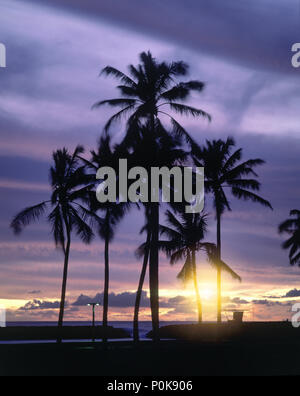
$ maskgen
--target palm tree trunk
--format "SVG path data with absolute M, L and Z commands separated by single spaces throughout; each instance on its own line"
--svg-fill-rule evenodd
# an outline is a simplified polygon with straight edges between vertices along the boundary
M 217 270 L 217 321 L 219 324 L 222 320 L 222 306 L 221 285 L 221 267 L 222 266 L 218 265 Z M 217 259 L 220 260 L 221 258 L 221 215 L 219 211 L 217 209 Z
M 105 262 L 105 270 L 104 285 L 103 306 L 103 342 L 107 342 L 107 334 L 108 314 L 108 304 L 109 284 L 109 239 L 107 236 L 105 239 L 105 250 L 104 254 Z
M 152 320 L 153 341 L 155 342 L 159 341 L 159 251 L 158 247 L 159 235 L 159 203 L 152 203 L 150 209 L 150 213 L 151 235 L 150 253 L 149 268 L 149 281 L 150 297 L 150 301 Z M 153 112 L 150 116 L 150 125 L 153 137 L 155 135 L 155 113 Z
M 146 244 L 147 244 L 144 256 L 142 270 L 140 276 L 139 283 L 136 296 L 135 304 L 134 317 L 133 330 L 133 334 L 134 342 L 138 342 L 139 340 L 139 335 L 138 320 L 140 304 L 144 281 L 148 263 L 149 255 L 149 246 L 151 235 L 149 231 L 148 230 Z
M 193 275 L 194 286 L 195 290 L 196 298 L 198 313 L 198 323 L 201 323 L 202 321 L 202 304 L 200 295 L 199 291 L 197 275 L 196 260 L 196 256 L 195 249 L 193 249 L 192 252 L 192 257 Z
M 71 240 L 71 236 L 70 229 L 66 216 L 64 216 L 66 231 L 67 240 L 66 245 L 64 249 L 64 262 L 63 277 L 61 293 L 60 306 L 59 316 L 58 323 L 58 333 L 59 331 L 57 342 L 60 343 L 62 338 L 61 337 L 61 330 L 63 325 L 63 321 L 65 305 L 65 299 L 67 282 L 68 268 L 69 260 L 69 256 Z
M 150 300 L 151 311 L 152 319 L 153 341 L 155 342 L 159 341 L 159 267 L 159 253 L 158 249 L 159 229 L 159 203 L 152 203 L 151 206 L 150 218 L 151 230 L 151 236 L 149 270 L 149 278 Z

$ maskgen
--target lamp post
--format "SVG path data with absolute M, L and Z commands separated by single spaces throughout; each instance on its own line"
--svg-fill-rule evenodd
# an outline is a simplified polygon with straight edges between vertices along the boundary
M 94 303 L 96 302 L 87 304 L 87 306 L 92 306 L 92 320 L 93 336 L 93 341 L 95 341 L 95 307 L 101 305 L 98 303 Z

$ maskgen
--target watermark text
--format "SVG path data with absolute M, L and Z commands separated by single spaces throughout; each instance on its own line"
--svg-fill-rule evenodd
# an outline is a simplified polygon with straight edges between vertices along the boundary
M 4 306 L 0 305 L 0 327 L 6 327 L 6 310 Z
M 0 42 L 0 66 L 1 68 L 5 68 L 6 66 L 6 48 L 4 44 Z
M 291 63 L 294 68 L 299 68 L 300 66 L 300 43 L 295 43 L 292 45 L 292 49 L 291 49 L 294 54 L 291 59 Z
M 291 321 L 294 328 L 296 328 L 300 327 L 300 303 L 294 303 L 291 309 L 294 312 L 296 312 L 292 317 Z
M 186 213 L 199 213 L 203 210 L 204 204 L 204 168 L 200 167 L 181 167 L 175 166 L 170 169 L 167 167 L 151 167 L 149 172 L 143 167 L 137 166 L 128 170 L 126 159 L 119 159 L 119 168 L 117 172 L 112 168 L 107 166 L 99 168 L 95 177 L 101 181 L 96 190 L 96 195 L 97 199 L 100 203 L 111 202 L 121 202 L 146 203 L 150 202 L 154 203 L 163 202 L 184 202 L 188 204 L 185 207 Z

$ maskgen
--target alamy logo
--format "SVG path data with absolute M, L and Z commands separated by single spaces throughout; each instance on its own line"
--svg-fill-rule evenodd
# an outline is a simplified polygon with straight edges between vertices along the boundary
M 172 197 L 173 202 L 184 202 L 188 203 L 185 208 L 186 213 L 198 213 L 202 211 L 204 206 L 204 168 L 200 167 L 179 167 L 175 166 L 170 169 L 166 167 L 151 167 L 150 173 L 143 167 L 133 167 L 128 172 L 127 159 L 120 159 L 118 173 L 111 167 L 102 167 L 98 169 L 96 176 L 97 180 L 103 180 L 98 186 L 96 192 L 97 199 L 100 203 L 111 202 L 131 202 L 135 203 L 140 202 L 144 203 L 151 202 L 159 202 L 161 197 L 161 202 L 170 202 Z M 118 184 L 118 198 L 117 195 L 117 182 Z
M 6 325 L 6 310 L 4 306 L 0 305 L 0 327 L 5 327 Z
M 295 303 L 294 305 L 293 303 L 292 310 L 293 312 L 297 312 L 292 316 L 292 321 L 291 319 L 292 325 L 295 329 L 296 328 L 300 327 L 300 303 Z
M 6 48 L 4 44 L 2 43 L 0 43 L 0 67 L 5 68 L 6 66 Z
M 295 53 L 292 57 L 291 62 L 293 67 L 296 68 L 300 67 L 300 43 L 294 43 L 291 50 Z

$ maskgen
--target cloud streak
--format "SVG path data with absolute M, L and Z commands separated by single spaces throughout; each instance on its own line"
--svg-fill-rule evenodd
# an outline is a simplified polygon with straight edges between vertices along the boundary
M 54 309 L 58 309 L 60 305 L 59 301 L 53 301 L 55 302 L 47 301 L 42 301 L 37 299 L 33 299 L 35 300 L 30 301 L 24 305 L 25 306 L 19 308 L 20 311 L 42 310 Z

